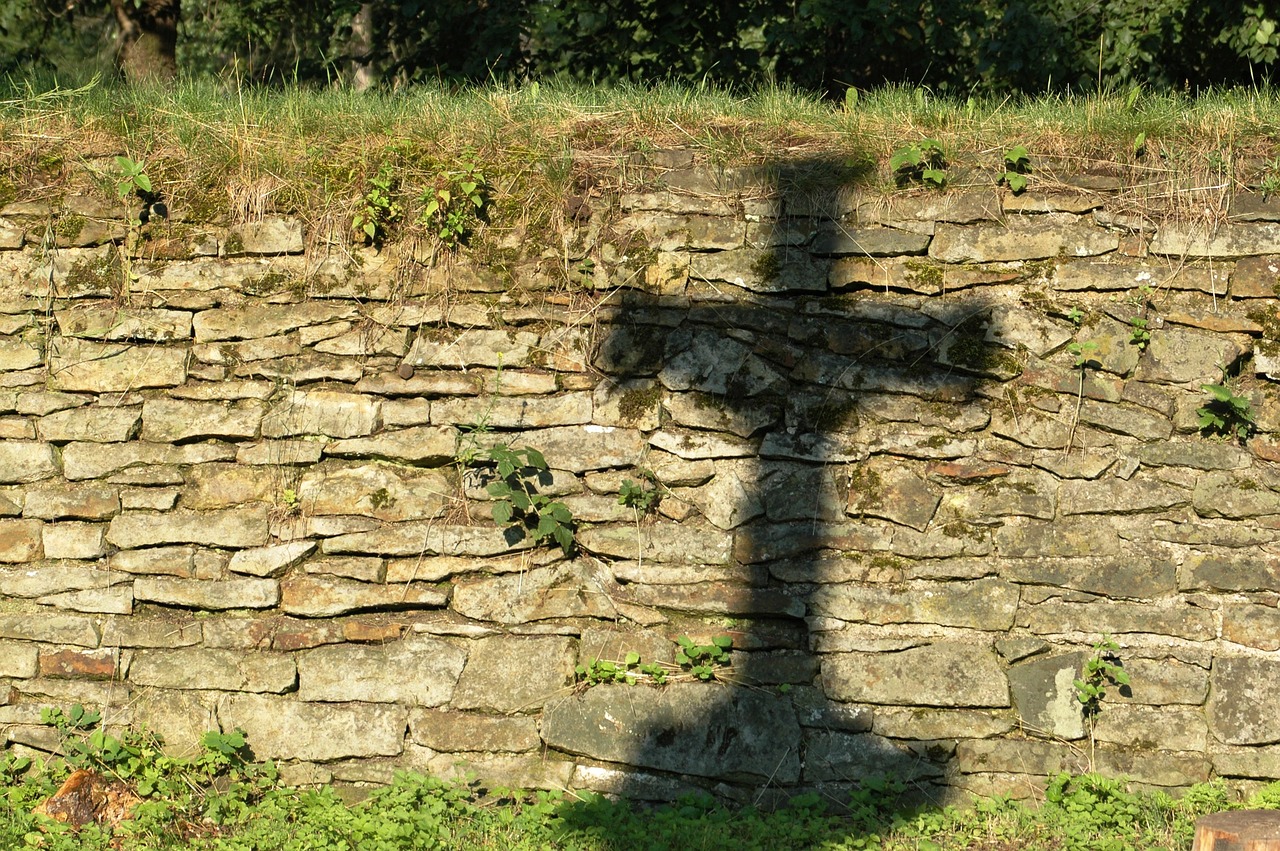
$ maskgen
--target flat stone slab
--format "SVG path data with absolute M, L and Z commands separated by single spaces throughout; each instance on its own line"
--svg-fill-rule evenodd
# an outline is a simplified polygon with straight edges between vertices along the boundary
M 548 747 L 607 761 L 700 776 L 758 782 L 768 779 L 781 784 L 796 782 L 800 775 L 800 729 L 790 702 L 771 694 L 716 684 L 679 684 L 660 689 L 638 686 L 599 686 L 548 705 L 543 715 L 542 736 Z
M 839 701 L 910 706 L 971 707 L 1006 707 L 1010 705 L 1008 684 L 994 652 L 989 646 L 941 641 L 895 653 L 848 653 L 827 655 L 823 660 L 822 677 L 827 696 Z

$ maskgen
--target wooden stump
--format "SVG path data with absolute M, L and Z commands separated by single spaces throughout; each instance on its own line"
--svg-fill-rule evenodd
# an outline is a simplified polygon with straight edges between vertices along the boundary
M 1280 810 L 1237 810 L 1217 813 L 1201 818 L 1197 823 L 1193 851 L 1280 851 Z

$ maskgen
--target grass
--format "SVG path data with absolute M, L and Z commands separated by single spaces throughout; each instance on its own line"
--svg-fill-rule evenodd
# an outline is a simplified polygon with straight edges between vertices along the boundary
M 1134 91 L 1000 100 L 939 98 L 923 88 L 885 88 L 838 105 L 794 90 L 773 88 L 742 95 L 715 89 L 668 86 L 599 88 L 566 84 L 450 90 L 431 86 L 380 94 L 339 90 L 249 89 L 208 81 L 185 81 L 172 88 L 131 88 L 100 83 L 73 90 L 20 87 L 0 103 L 0 201 L 43 198 L 63 190 L 109 189 L 111 156 L 122 153 L 142 163 L 176 209 L 236 222 L 274 211 L 298 214 L 312 221 L 346 222 L 382 166 L 393 169 L 411 221 L 420 195 L 442 171 L 470 157 L 482 166 L 494 189 L 495 225 L 512 227 L 556 218 L 558 198 L 585 187 L 614 188 L 629 181 L 628 154 L 672 147 L 689 148 L 708 163 L 778 166 L 803 162 L 834 165 L 887 192 L 891 186 L 887 164 L 893 150 L 926 137 L 939 140 L 955 165 L 951 186 L 994 185 L 1005 150 L 1021 144 L 1030 154 L 1033 188 L 1054 188 L 1049 173 L 1104 167 L 1125 176 L 1129 206 L 1192 211 L 1198 216 L 1232 190 L 1261 182 L 1280 133 L 1280 92 L 1270 89 L 1220 91 L 1195 98 Z

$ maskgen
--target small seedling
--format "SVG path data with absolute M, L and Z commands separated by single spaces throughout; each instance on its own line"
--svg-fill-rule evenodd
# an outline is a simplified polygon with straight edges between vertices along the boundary
M 1149 329 L 1149 320 L 1136 316 L 1130 319 L 1131 332 L 1130 343 L 1138 347 L 1139 351 L 1145 351 L 1151 339 L 1151 332 Z
M 728 666 L 731 662 L 730 651 L 733 642 L 730 636 L 720 635 L 712 638 L 711 645 L 697 645 L 687 636 L 680 636 L 677 640 L 678 649 L 675 658 L 676 663 L 687 670 L 698 680 L 705 681 L 715 679 L 717 668 Z
M 638 482 L 630 479 L 624 480 L 620 486 L 618 504 L 632 508 L 640 514 L 646 514 L 655 508 L 660 498 L 660 493 L 653 475 L 641 470 L 642 481 Z
M 1202 389 L 1211 397 L 1205 405 L 1197 409 L 1199 430 L 1204 434 L 1226 437 L 1234 436 L 1243 442 L 1252 432 L 1256 426 L 1249 397 L 1235 395 L 1225 384 L 1202 384 Z
M 1005 152 L 1004 157 L 1005 171 L 998 182 L 1008 186 L 1015 195 L 1022 193 L 1026 189 L 1028 182 L 1027 176 L 1031 171 L 1030 161 L 1027 149 L 1020 145 L 1012 148 Z
M 1145 155 L 1147 138 L 1145 132 L 1140 132 L 1134 137 L 1132 148 L 1133 155 L 1135 159 L 1140 159 Z
M 900 187 L 916 183 L 939 189 L 945 187 L 947 162 L 943 148 L 937 140 L 925 139 L 918 143 L 898 149 L 890 158 L 890 167 L 894 176 L 895 183 Z
M 1273 195 L 1280 194 L 1280 156 L 1266 163 L 1263 167 L 1259 183 L 1259 187 L 1265 198 Z
M 1068 343 L 1067 350 L 1075 356 L 1074 366 L 1082 370 L 1093 362 L 1092 357 L 1099 347 L 1097 342 L 1090 340 L 1085 341 Z
M 577 681 L 584 683 L 589 687 L 609 683 L 617 683 L 634 685 L 643 680 L 656 685 L 664 685 L 667 680 L 667 671 L 658 663 L 642 663 L 640 655 L 633 651 L 627 653 L 622 662 L 599 659 L 593 659 L 589 664 L 575 666 L 575 673 Z
M 1069 321 L 1078 328 L 1080 326 L 1084 316 L 1084 312 L 1077 306 L 1073 306 L 1068 310 L 1066 315 Z

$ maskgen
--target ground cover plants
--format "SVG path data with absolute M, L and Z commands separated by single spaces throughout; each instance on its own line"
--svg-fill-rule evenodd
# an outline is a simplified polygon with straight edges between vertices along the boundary
M 922 805 L 915 789 L 890 777 L 867 776 L 847 795 L 803 794 L 772 810 L 727 806 L 706 795 L 690 794 L 657 808 L 586 793 L 524 792 L 403 773 L 390 785 L 355 797 L 330 788 L 290 789 L 280 785 L 275 766 L 251 759 L 251 743 L 239 731 L 206 733 L 199 756 L 184 758 L 166 756 L 157 738 L 131 728 L 105 733 L 97 712 L 77 706 L 46 710 L 44 721 L 61 733 L 61 758 L 0 757 L 0 847 L 59 850 L 197 849 L 319 851 L 424 849 L 559 849 L 593 851 L 632 849 L 871 849 L 935 851 L 942 849 L 1061 849 L 1099 851 L 1189 848 L 1196 818 L 1234 806 L 1280 807 L 1280 784 L 1272 784 L 1238 804 L 1222 783 L 1200 784 L 1176 800 L 1165 793 L 1139 790 L 1122 780 L 1089 775 L 1053 777 L 1031 805 L 1008 798 L 983 799 L 963 809 Z M 89 824 L 76 828 L 31 811 L 55 792 L 73 769 L 90 769 L 127 786 L 138 798 L 131 816 L 113 825 Z

